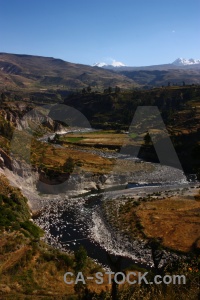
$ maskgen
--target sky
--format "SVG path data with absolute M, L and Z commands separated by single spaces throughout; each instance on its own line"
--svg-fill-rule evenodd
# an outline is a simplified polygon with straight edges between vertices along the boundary
M 71 62 L 91 65 L 98 62 L 112 63 L 112 61 L 119 61 L 129 66 L 143 66 L 170 63 L 179 57 L 200 59 L 200 0 L 95 0 L 0 0 L 0 52 L 37 55 L 59 58 Z

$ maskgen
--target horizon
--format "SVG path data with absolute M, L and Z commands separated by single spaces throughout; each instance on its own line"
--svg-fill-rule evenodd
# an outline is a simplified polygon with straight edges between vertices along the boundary
M 157 0 L 149 2 L 144 0 L 140 2 L 128 0 L 122 1 L 121 0 L 99 1 L 86 0 L 83 2 L 80 0 L 68 1 L 60 0 L 56 2 L 52 0 L 48 0 L 29 2 L 22 0 L 17 1 L 11 0 L 1 0 L 2 15 L 0 20 L 1 28 L 1 41 L 0 52 L 29 55 L 52 57 L 75 63 L 89 65 L 100 62 L 105 62 L 107 65 L 113 61 L 121 62 L 128 66 L 147 66 L 171 63 L 179 57 L 199 59 L 199 54 L 200 42 L 198 38 L 200 31 L 200 24 L 199 13 L 200 4 L 198 0 L 193 0 L 192 3 L 187 0 L 174 2 L 170 0 L 166 3 L 161 3 Z

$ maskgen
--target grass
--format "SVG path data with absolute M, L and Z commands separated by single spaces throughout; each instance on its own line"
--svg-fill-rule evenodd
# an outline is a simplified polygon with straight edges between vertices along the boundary
M 29 296 L 33 300 L 46 298 L 47 299 L 59 299 L 65 297 L 67 298 L 71 295 L 77 300 L 77 296 L 74 290 L 74 285 L 65 285 L 63 278 L 65 272 L 70 271 L 74 274 L 76 264 L 74 255 L 60 252 L 60 251 L 52 248 L 40 240 L 42 231 L 30 220 L 30 214 L 26 199 L 21 194 L 20 190 L 10 186 L 7 180 L 4 176 L 0 176 L 0 199 L 1 203 L 0 218 L 0 278 L 1 282 L 0 287 L 0 299 L 24 299 Z M 101 291 L 110 290 L 110 285 L 106 282 L 100 286 L 88 280 L 87 285 L 88 289 L 96 293 L 100 293 Z M 103 271 L 101 267 L 94 262 L 89 258 L 87 258 L 87 265 L 85 266 L 84 273 L 86 277 L 93 273 L 94 270 Z M 18 223 L 18 229 L 16 225 Z
M 71 143 L 76 143 L 84 139 L 83 137 L 67 137 L 67 141 Z
M 4 176 L 0 176 L 0 204 L 1 208 L 0 213 L 0 231 L 7 230 L 13 231 L 14 230 L 18 230 L 27 236 L 38 238 L 43 234 L 43 231 L 29 220 L 31 216 L 27 204 L 27 199 L 21 195 L 20 190 L 9 185 L 8 180 Z
M 101 134 L 99 135 L 104 134 L 117 134 L 119 133 L 113 130 L 97 130 L 99 131 L 89 132 L 88 133 L 88 134 L 92 135 Z
M 135 139 L 138 135 L 139 134 L 134 133 L 130 133 L 129 136 L 130 138 Z
M 163 242 L 163 245 L 172 249 L 187 252 L 191 251 L 195 242 L 200 236 L 200 203 L 197 201 L 189 199 L 191 198 L 186 199 L 182 198 L 180 197 L 173 197 L 169 199 L 165 199 L 160 201 L 154 201 L 143 204 L 141 204 L 136 214 L 139 218 L 144 228 L 144 232 L 147 237 L 151 237 L 162 238 Z
M 163 246 L 167 248 L 182 252 L 189 252 L 200 248 L 199 235 L 200 237 L 200 203 L 198 195 L 195 198 L 189 194 L 181 195 L 181 191 L 177 196 L 170 196 L 169 198 L 166 194 L 164 199 L 155 199 L 155 197 L 161 197 L 161 193 L 155 193 L 145 198 L 135 199 L 127 198 L 107 201 L 104 205 L 104 211 L 107 221 L 116 229 L 126 233 L 131 239 L 140 238 L 144 239 L 157 238 L 161 238 Z M 186 190 L 185 193 L 189 193 L 191 191 Z
M 103 151 L 119 151 L 122 146 L 124 145 L 128 146 L 129 145 L 140 145 L 141 143 L 133 139 L 137 138 L 137 134 L 133 133 L 130 139 L 130 136 L 124 133 L 119 133 L 118 131 L 110 130 L 100 130 L 102 131 L 98 131 L 86 133 L 74 133 L 70 133 L 59 138 L 62 145 L 67 147 L 69 145 L 73 143 L 74 143 L 79 146 L 87 148 L 90 147 L 102 150 Z M 143 144 L 143 137 L 141 137 L 141 140 Z

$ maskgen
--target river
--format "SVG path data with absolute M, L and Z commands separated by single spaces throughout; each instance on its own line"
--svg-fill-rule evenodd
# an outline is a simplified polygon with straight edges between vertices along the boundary
M 105 191 L 100 194 L 96 194 L 71 198 L 63 194 L 58 196 L 52 195 L 48 195 L 43 201 L 43 210 L 39 216 L 35 221 L 46 233 L 44 240 L 51 245 L 64 251 L 76 251 L 82 244 L 85 248 L 89 256 L 103 265 L 112 269 L 110 262 L 110 256 L 121 257 L 121 262 L 123 268 L 135 263 L 139 266 L 149 268 L 153 266 L 151 254 L 151 249 L 147 245 L 145 241 L 134 241 L 130 242 L 127 238 L 118 232 L 112 231 L 106 223 L 101 214 L 101 203 L 107 199 L 124 195 L 131 195 L 136 194 L 142 197 L 150 193 L 168 190 L 174 191 L 178 189 L 183 189 L 188 187 L 188 182 L 182 174 L 179 180 L 180 170 L 165 166 L 157 165 L 155 173 L 152 177 L 147 174 L 143 174 L 133 182 L 128 184 L 125 189 L 121 186 L 117 188 L 112 188 L 111 191 Z M 130 160 L 130 156 L 116 153 L 105 153 L 102 151 L 92 149 L 97 154 L 104 156 L 106 155 Z M 59 132 L 59 134 L 65 134 L 71 132 L 87 132 L 93 129 L 71 129 L 64 132 Z M 55 134 L 40 138 L 41 141 L 46 142 L 50 136 L 51 140 Z M 166 253 L 165 259 L 170 256 L 177 258 L 175 254 Z M 161 177 L 165 178 L 160 182 Z M 91 151 L 85 149 L 82 151 Z M 157 177 L 157 182 L 154 181 Z

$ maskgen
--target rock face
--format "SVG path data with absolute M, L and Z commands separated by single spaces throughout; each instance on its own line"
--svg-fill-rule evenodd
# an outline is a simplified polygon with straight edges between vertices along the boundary
M 30 186 L 31 189 L 36 188 L 38 192 L 46 194 L 58 194 L 63 193 L 67 195 L 75 195 L 90 192 L 101 190 L 117 185 L 124 183 L 127 183 L 123 177 L 123 181 L 119 176 L 97 174 L 93 174 L 86 172 L 82 172 L 79 174 L 74 174 L 62 173 L 55 176 L 48 177 L 43 170 L 35 168 L 31 168 L 27 163 L 15 160 L 11 161 L 9 159 L 9 165 L 14 174 L 16 174 L 26 186 Z
M 124 174 L 119 174 L 116 172 L 112 172 L 109 174 L 94 174 L 87 172 L 82 171 L 79 173 L 53 173 L 47 176 L 43 170 L 37 168 L 33 168 L 24 162 L 21 162 L 14 160 L 12 164 L 12 168 L 13 172 L 22 178 L 25 182 L 31 182 L 37 190 L 42 193 L 49 194 L 58 194 L 63 193 L 67 195 L 74 195 L 81 194 L 89 192 L 101 191 L 109 189 L 120 186 L 124 188 L 129 184 L 163 184 L 161 183 L 169 184 L 184 181 L 185 177 L 183 173 L 179 170 L 168 166 L 162 166 L 156 163 L 154 168 L 151 172 L 147 172 L 142 170 L 135 172 L 128 172 Z M 9 159 L 6 155 L 2 158 L 8 160 L 9 164 L 11 164 Z
M 3 168 L 4 168 L 4 160 L 1 156 L 1 153 L 0 156 L 0 167 Z
M 1 114 L 5 120 L 10 122 L 16 129 L 21 130 L 27 129 L 31 127 L 36 129 L 38 125 L 43 125 L 52 131 L 59 131 L 63 130 L 63 126 L 57 122 L 53 120 L 47 115 L 46 115 L 29 104 L 19 103 L 9 103 L 9 105 L 2 110 L 1 109 Z
M 0 167 L 2 168 L 6 167 L 11 170 L 12 168 L 11 159 L 6 153 L 3 149 L 0 148 Z

